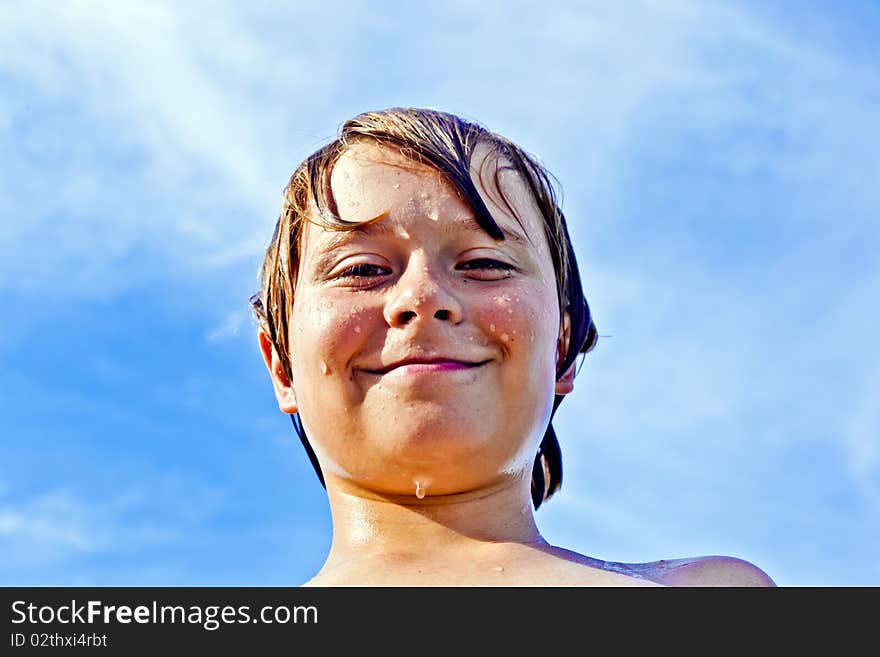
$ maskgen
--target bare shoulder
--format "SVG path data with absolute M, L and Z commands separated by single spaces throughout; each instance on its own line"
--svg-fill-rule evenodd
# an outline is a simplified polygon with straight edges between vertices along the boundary
M 631 569 L 646 578 L 667 586 L 692 587 L 776 587 L 775 583 L 769 575 L 757 566 L 742 559 L 726 556 L 703 556 L 692 558 L 664 560 L 638 564 L 630 564 Z

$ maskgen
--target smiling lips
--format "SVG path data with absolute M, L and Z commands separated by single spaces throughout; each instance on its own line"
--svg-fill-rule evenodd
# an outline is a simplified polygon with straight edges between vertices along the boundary
M 446 372 L 476 368 L 490 361 L 487 360 L 475 362 L 441 358 L 433 359 L 405 359 L 383 368 L 375 370 L 364 370 L 369 373 L 379 375 L 384 375 L 392 372 L 409 373 L 411 374 L 420 373 Z

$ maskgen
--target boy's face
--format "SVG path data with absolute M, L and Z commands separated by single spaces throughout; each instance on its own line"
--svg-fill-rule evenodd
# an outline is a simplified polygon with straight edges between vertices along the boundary
M 523 471 L 530 472 L 538 444 L 549 419 L 554 394 L 571 391 L 571 376 L 557 384 L 555 373 L 561 347 L 555 274 L 540 215 L 517 178 L 502 176 L 502 187 L 521 217 L 522 227 L 493 192 L 480 191 L 507 239 L 497 242 L 478 226 L 468 205 L 437 171 L 417 164 L 386 147 L 363 143 L 351 146 L 334 166 L 331 183 L 340 218 L 355 222 L 382 219 L 349 232 L 327 230 L 308 222 L 305 226 L 289 337 L 292 377 L 290 389 L 273 373 L 282 411 L 299 413 L 328 482 L 335 477 L 379 493 L 414 494 L 416 480 L 430 495 L 469 491 Z

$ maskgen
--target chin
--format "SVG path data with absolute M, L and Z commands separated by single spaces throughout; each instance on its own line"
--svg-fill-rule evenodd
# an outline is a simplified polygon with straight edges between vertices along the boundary
M 441 412 L 439 417 L 431 417 L 411 415 L 403 418 L 394 418 L 384 425 L 381 431 L 373 434 L 381 437 L 391 451 L 403 457 L 411 457 L 442 461 L 458 458 L 472 458 L 490 449 L 493 439 L 491 433 L 493 424 L 476 420 L 471 422 L 447 410 Z
M 493 436 L 487 432 L 474 431 L 473 425 L 465 427 L 456 421 L 455 426 L 437 426 L 400 428 L 400 433 L 394 432 L 386 436 L 387 440 L 381 449 L 385 454 L 383 461 L 391 466 L 404 487 L 411 487 L 413 478 L 432 479 L 435 492 L 453 493 L 478 488 L 526 467 L 530 469 L 537 446 L 525 445 L 511 445 L 510 441 L 497 434 Z

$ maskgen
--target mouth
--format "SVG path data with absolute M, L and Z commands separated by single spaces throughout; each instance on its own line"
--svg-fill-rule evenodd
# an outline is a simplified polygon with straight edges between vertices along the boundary
M 445 358 L 433 358 L 429 359 L 405 359 L 382 368 L 376 369 L 364 369 L 368 373 L 381 376 L 393 372 L 419 373 L 438 372 L 447 372 L 477 368 L 491 361 L 488 360 L 478 361 L 467 361 Z

